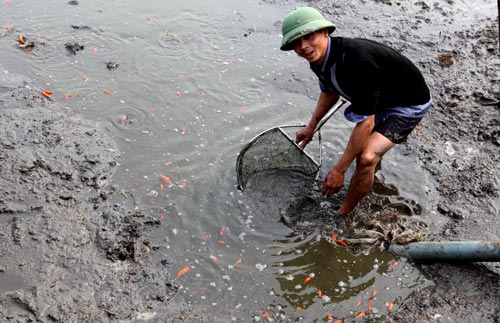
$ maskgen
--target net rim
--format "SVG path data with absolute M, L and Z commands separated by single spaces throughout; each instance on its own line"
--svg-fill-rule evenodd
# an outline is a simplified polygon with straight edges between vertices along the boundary
M 318 169 L 316 173 L 320 170 L 321 164 L 316 161 L 311 155 L 300 147 L 282 128 L 294 128 L 306 127 L 306 125 L 301 125 L 284 125 L 276 127 L 271 128 L 264 131 L 255 136 L 252 140 L 243 146 L 238 156 L 236 164 L 237 182 L 237 186 L 239 190 L 242 190 L 246 187 L 241 175 L 242 161 L 243 157 L 248 150 L 262 137 L 270 132 L 274 131 L 279 130 L 283 136 L 305 155 L 308 159 L 316 165 Z M 318 135 L 320 135 L 320 132 L 318 128 Z M 320 148 L 322 144 L 319 142 Z

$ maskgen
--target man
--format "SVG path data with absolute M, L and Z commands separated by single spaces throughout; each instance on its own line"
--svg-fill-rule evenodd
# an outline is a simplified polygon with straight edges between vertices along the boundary
M 283 22 L 281 50 L 292 50 L 308 61 L 313 72 L 318 76 L 321 92 L 316 106 L 308 125 L 296 133 L 296 141 L 303 149 L 313 138 L 314 129 L 320 120 L 337 101 L 341 95 L 352 103 L 344 112 L 346 119 L 356 123 L 346 147 L 340 159 L 328 173 L 322 185 L 322 192 L 328 196 L 340 191 L 344 184 L 344 175 L 351 163 L 356 159 L 356 169 L 351 179 L 346 198 L 338 211 L 339 215 L 348 215 L 369 192 L 374 182 L 375 169 L 384 154 L 396 144 L 402 143 L 420 121 L 432 104 L 429 90 L 421 73 L 408 59 L 393 49 L 381 44 L 368 40 L 329 36 L 336 29 L 335 25 L 327 20 L 315 9 L 308 7 L 300 7 L 288 14 Z

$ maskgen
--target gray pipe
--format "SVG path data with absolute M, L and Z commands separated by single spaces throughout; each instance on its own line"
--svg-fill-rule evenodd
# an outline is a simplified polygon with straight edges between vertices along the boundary
M 406 245 L 400 245 L 394 244 L 386 245 L 387 250 L 396 255 L 412 259 L 416 261 L 425 262 L 453 262 L 457 261 L 466 262 L 493 262 L 500 261 L 500 241 L 444 241 L 442 242 L 417 242 Z

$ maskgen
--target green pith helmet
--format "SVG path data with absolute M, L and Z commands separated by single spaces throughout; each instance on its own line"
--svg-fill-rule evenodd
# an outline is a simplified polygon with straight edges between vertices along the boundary
M 283 36 L 280 49 L 285 51 L 292 50 L 291 44 L 297 39 L 312 32 L 327 28 L 331 34 L 335 29 L 335 25 L 324 18 L 318 10 L 310 7 L 299 7 L 288 14 L 285 18 L 282 25 L 282 34 Z

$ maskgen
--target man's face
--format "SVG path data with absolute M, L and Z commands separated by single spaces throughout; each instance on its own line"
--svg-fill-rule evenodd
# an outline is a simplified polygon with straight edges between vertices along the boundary
M 292 43 L 293 48 L 296 53 L 301 57 L 305 58 L 310 63 L 315 63 L 322 64 L 325 58 L 328 45 L 328 33 L 327 29 L 323 29 L 303 36 Z

